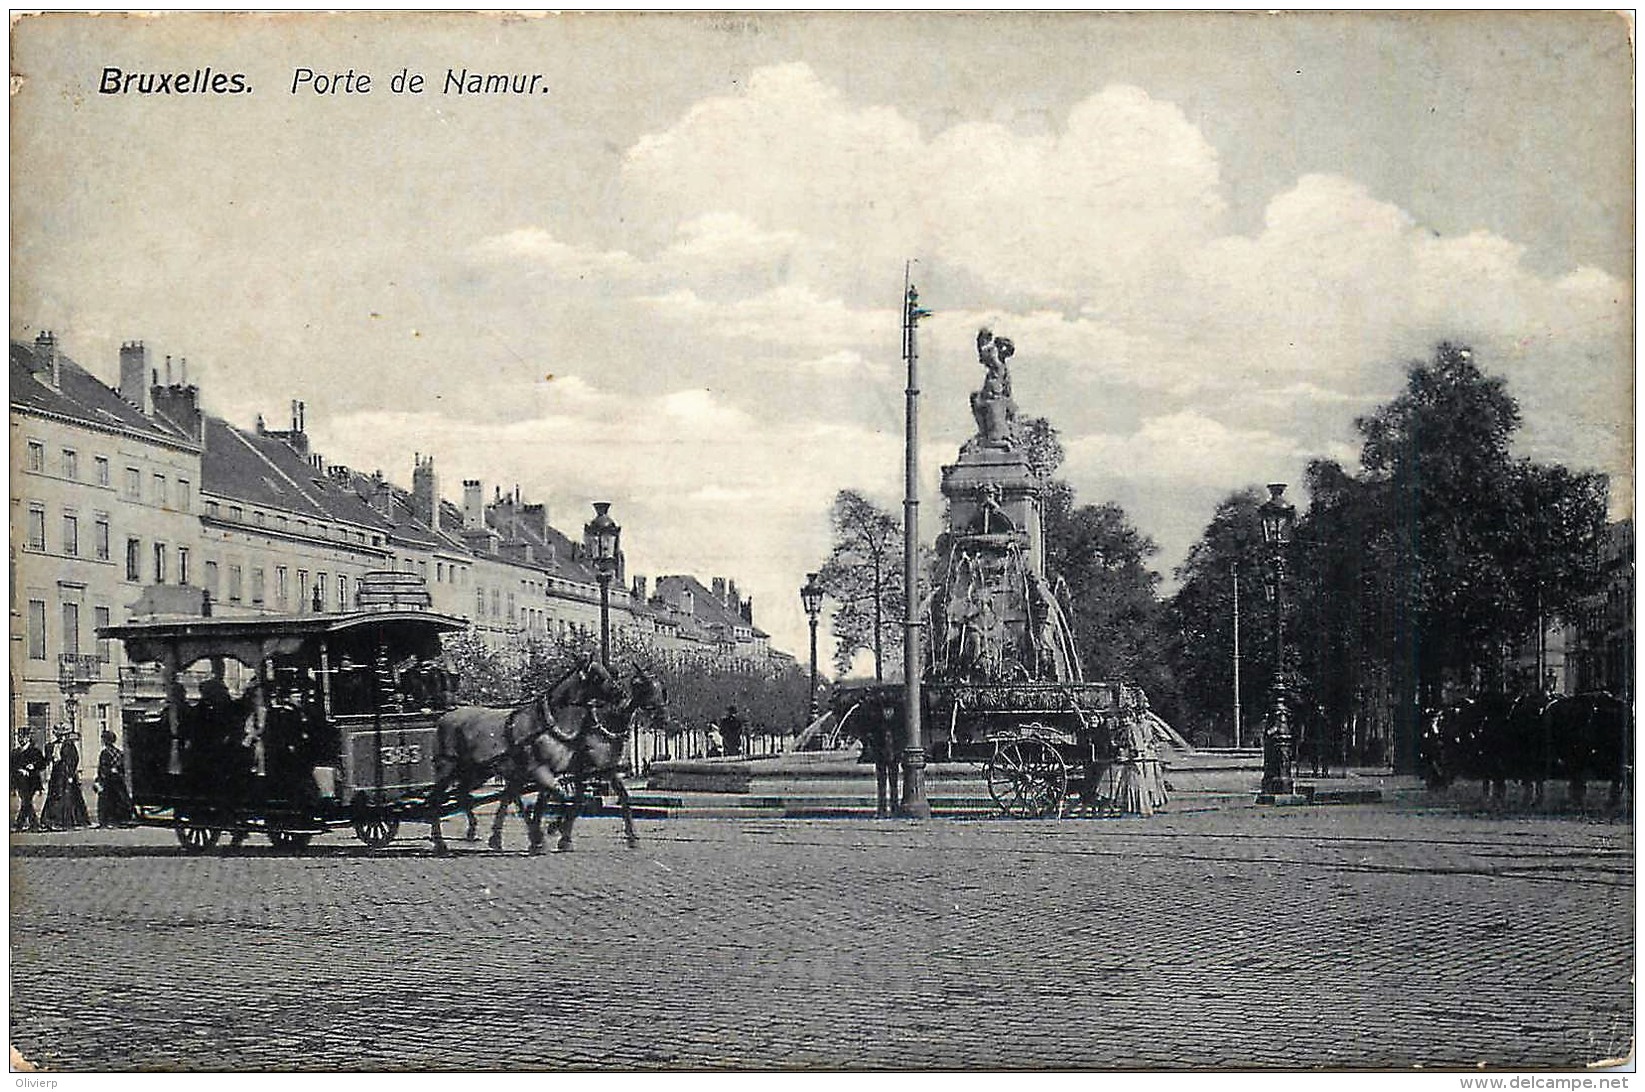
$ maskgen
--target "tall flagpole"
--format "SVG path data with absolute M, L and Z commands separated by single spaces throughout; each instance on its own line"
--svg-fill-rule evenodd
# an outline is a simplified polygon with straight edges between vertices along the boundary
M 924 773 L 926 762 L 921 723 L 921 656 L 918 563 L 918 441 L 917 322 L 930 313 L 918 307 L 918 294 L 905 265 L 904 354 L 907 367 L 906 412 L 904 567 L 904 715 L 906 730 L 903 757 L 903 796 L 898 813 L 907 818 L 930 818 L 931 810 L 925 794 Z

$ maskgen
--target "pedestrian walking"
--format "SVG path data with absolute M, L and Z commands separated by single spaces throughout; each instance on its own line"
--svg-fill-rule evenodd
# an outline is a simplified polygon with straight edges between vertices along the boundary
M 743 723 L 737 715 L 737 708 L 733 705 L 728 707 L 727 713 L 721 719 L 718 725 L 719 733 L 723 742 L 725 756 L 736 756 L 742 753 L 744 732 Z
M 111 729 L 102 733 L 103 748 L 99 757 L 97 776 L 93 786 L 98 795 L 98 827 L 128 827 L 134 825 L 134 812 L 126 775 L 126 762 L 124 753 L 116 744 L 116 735 Z
M 43 776 L 48 764 L 46 756 L 28 730 L 24 729 L 18 733 L 17 747 L 11 752 L 11 789 L 20 799 L 20 807 L 11 828 L 16 831 L 36 831 L 40 829 L 40 820 L 33 801 L 43 788 Z
M 60 725 L 54 731 L 55 739 L 52 748 L 49 782 L 41 817 L 42 828 L 46 830 L 70 830 L 90 826 L 90 819 L 81 788 L 78 766 L 79 754 L 75 734 L 66 726 Z

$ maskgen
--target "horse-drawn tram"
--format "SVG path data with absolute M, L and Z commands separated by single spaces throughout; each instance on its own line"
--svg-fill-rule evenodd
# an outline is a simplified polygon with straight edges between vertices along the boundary
M 449 706 L 453 679 L 439 665 L 441 634 L 465 628 L 463 620 L 423 610 L 394 607 L 345 613 L 244 617 L 170 617 L 99 628 L 98 635 L 122 640 L 140 684 L 123 696 L 123 716 L 134 802 L 139 823 L 172 827 L 185 847 L 204 850 L 229 833 L 236 842 L 255 832 L 279 846 L 302 847 L 316 834 L 349 826 L 367 846 L 380 847 L 394 839 L 402 818 L 426 816 L 424 801 L 435 780 L 436 722 Z

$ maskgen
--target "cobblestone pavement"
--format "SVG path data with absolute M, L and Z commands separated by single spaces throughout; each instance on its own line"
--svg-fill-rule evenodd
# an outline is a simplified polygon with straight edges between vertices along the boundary
M 454 843 L 458 856 L 439 860 L 412 834 L 375 854 L 332 835 L 297 857 L 262 847 L 184 857 L 164 830 L 13 836 L 11 1045 L 47 1069 L 1064 1068 L 1566 1066 L 1629 1053 L 1633 1029 L 1633 828 L 1575 818 L 1489 817 L 1383 807 L 1216 810 L 1137 821 L 975 822 L 676 820 L 641 824 L 641 848 L 625 849 L 615 820 L 583 820 L 576 853 L 535 857 Z

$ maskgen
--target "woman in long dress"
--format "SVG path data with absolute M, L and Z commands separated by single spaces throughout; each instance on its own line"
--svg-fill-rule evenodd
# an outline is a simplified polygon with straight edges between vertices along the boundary
M 114 731 L 104 731 L 102 738 L 104 746 L 100 754 L 97 775 L 94 787 L 98 794 L 98 827 L 127 826 L 132 825 L 134 812 L 127 782 L 125 755 L 116 745 L 116 737 Z
M 48 830 L 70 830 L 88 826 L 91 822 L 81 788 L 78 766 L 79 754 L 75 735 L 66 728 L 59 728 L 53 749 L 52 764 L 47 793 L 41 816 L 42 828 Z

